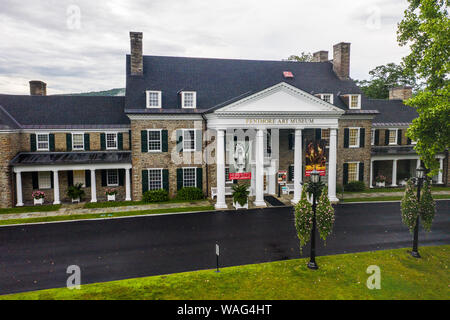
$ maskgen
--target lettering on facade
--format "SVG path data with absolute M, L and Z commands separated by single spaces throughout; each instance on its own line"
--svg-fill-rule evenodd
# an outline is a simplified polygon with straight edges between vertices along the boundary
M 310 124 L 314 123 L 314 119 L 312 118 L 303 118 L 301 119 L 246 119 L 246 124 Z

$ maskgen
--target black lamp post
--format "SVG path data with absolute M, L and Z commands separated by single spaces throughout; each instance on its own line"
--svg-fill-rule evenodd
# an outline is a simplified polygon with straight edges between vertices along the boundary
M 417 198 L 419 204 L 420 202 L 420 193 L 422 185 L 425 175 L 425 170 L 426 169 L 421 166 L 420 167 L 416 169 L 417 192 Z M 418 241 L 419 221 L 419 214 L 417 217 L 416 224 L 414 229 L 413 248 L 411 254 L 413 257 L 417 258 L 421 258 L 421 257 L 418 251 Z
M 310 182 L 308 187 L 308 191 L 312 193 L 313 199 L 312 207 L 313 211 L 313 224 L 311 232 L 311 241 L 310 256 L 310 260 L 306 267 L 315 270 L 319 268 L 315 260 L 316 253 L 315 252 L 316 246 L 315 241 L 316 235 L 315 237 L 316 227 L 316 201 L 321 189 L 322 189 L 322 185 L 320 182 L 320 174 L 315 168 L 310 175 Z

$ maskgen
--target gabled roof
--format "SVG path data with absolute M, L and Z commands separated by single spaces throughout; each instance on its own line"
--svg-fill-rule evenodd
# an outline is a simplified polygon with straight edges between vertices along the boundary
M 404 105 L 402 100 L 394 100 L 372 99 L 367 99 L 365 104 L 368 109 L 375 109 L 379 111 L 379 114 L 374 118 L 373 123 L 374 126 L 406 126 L 410 124 L 414 118 L 418 117 L 418 113 L 414 108 Z
M 16 127 L 20 126 L 21 129 L 34 128 L 94 128 L 125 127 L 129 127 L 129 119 L 124 112 L 124 97 L 108 96 L 65 96 L 61 95 L 53 96 L 38 96 L 8 95 L 0 94 L 0 119 L 7 119 L 1 112 L 9 114 L 16 124 Z M 2 123 L 7 120 L 0 120 Z

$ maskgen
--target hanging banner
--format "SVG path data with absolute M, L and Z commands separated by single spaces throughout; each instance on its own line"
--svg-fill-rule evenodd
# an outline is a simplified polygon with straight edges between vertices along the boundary
M 326 172 L 327 150 L 325 146 L 325 140 L 321 140 L 317 142 L 315 141 L 311 141 L 307 143 L 306 154 L 305 172 L 305 176 L 310 176 L 311 172 L 315 169 L 320 173 L 320 176 L 325 176 Z
M 229 180 L 250 180 L 251 178 L 251 172 L 243 172 L 239 173 L 229 173 Z

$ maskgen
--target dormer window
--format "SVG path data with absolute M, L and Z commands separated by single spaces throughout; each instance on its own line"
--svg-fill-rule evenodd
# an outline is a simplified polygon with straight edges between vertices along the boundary
M 181 94 L 182 108 L 196 108 L 196 92 L 192 91 L 182 91 Z
M 328 103 L 333 104 L 333 94 L 318 94 L 317 96 L 322 100 Z
M 146 91 L 146 100 L 147 104 L 146 107 L 149 108 L 161 108 L 161 91 Z
M 349 95 L 349 108 L 352 109 L 361 109 L 361 95 Z

